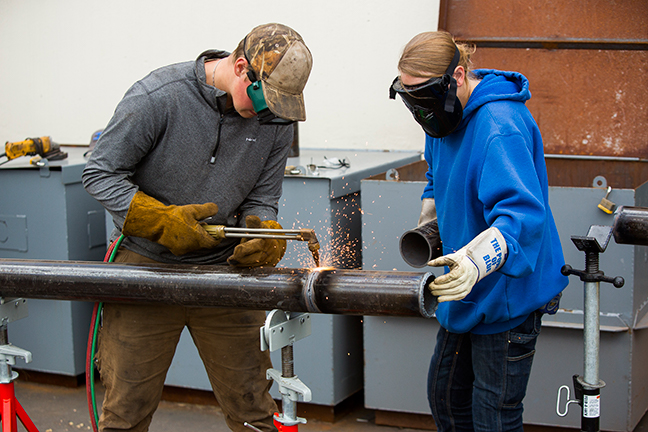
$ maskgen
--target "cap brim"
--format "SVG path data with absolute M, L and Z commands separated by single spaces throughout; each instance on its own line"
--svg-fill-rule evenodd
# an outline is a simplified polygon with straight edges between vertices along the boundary
M 262 87 L 267 106 L 273 114 L 284 119 L 295 121 L 305 121 L 306 119 L 305 107 L 303 94 L 296 95 L 283 92 L 280 90 L 275 88 L 266 82 L 264 82 Z

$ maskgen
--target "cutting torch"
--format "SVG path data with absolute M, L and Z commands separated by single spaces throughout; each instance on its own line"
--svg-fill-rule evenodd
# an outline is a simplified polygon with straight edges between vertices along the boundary
M 216 239 L 235 238 L 257 238 L 274 239 L 308 241 L 308 248 L 311 252 L 317 268 L 320 264 L 319 253 L 320 245 L 314 230 L 310 229 L 283 229 L 227 227 L 223 225 L 204 225 L 205 230 Z

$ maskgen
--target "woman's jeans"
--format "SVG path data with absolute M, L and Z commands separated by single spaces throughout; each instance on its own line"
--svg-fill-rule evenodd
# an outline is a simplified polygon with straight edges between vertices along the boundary
M 433 416 L 439 431 L 481 431 L 485 432 L 506 431 L 523 431 L 523 401 L 530 375 L 537 337 L 540 331 L 542 312 L 536 311 L 520 325 L 512 330 L 492 335 L 464 334 L 456 334 L 440 328 L 428 375 L 428 397 Z

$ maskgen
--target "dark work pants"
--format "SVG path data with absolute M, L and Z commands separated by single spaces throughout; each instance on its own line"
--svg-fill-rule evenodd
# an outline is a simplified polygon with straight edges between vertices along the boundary
M 266 379 L 266 370 L 272 367 L 268 351 L 260 351 L 259 330 L 265 319 L 265 312 L 233 309 L 190 307 L 171 305 L 122 304 L 105 303 L 103 311 L 103 324 L 99 335 L 98 366 L 106 392 L 99 424 L 99 431 L 147 431 L 153 415 L 161 398 L 164 382 L 182 331 L 187 326 L 205 366 L 212 388 L 230 429 L 237 432 L 250 432 L 242 423 L 247 422 L 265 431 L 276 431 L 272 423 L 272 415 L 278 408 L 268 392 L 272 383 Z M 115 262 L 147 263 L 156 262 L 135 253 L 123 250 L 118 253 Z

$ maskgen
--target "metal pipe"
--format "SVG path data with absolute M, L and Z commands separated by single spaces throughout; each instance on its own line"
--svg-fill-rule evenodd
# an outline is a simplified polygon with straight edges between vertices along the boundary
M 616 244 L 648 245 L 648 207 L 620 206 L 615 213 L 615 218 L 612 230 Z
M 172 304 L 193 306 L 225 307 L 264 310 L 279 309 L 294 312 L 311 312 L 332 314 L 416 316 L 431 317 L 438 302 L 427 287 L 434 278 L 433 273 L 397 272 L 335 269 L 331 268 L 300 269 L 280 268 L 260 268 L 244 270 L 223 266 L 105 263 L 100 262 L 0 259 L 0 297 L 15 297 L 62 300 Z
M 599 385 L 599 361 L 600 329 L 599 314 L 600 282 L 585 282 L 584 309 L 584 376 L 583 376 L 585 383 L 594 386 Z

